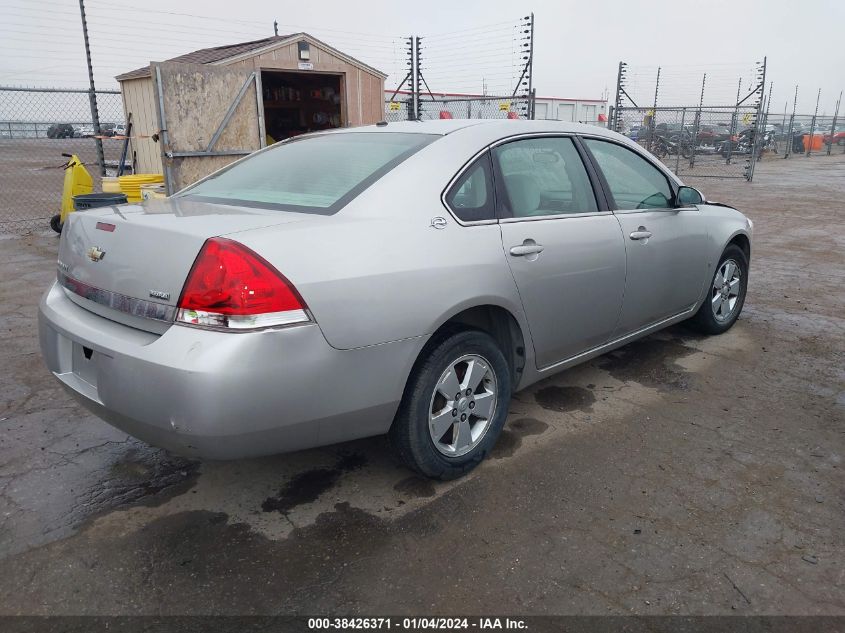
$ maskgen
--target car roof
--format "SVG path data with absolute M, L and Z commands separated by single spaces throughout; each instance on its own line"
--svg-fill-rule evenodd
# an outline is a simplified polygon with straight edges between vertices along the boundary
M 343 133 L 368 132 L 384 132 L 446 135 L 471 128 L 478 132 L 483 130 L 484 134 L 507 136 L 523 133 L 586 133 L 611 136 L 615 134 L 602 127 L 587 124 L 550 120 L 498 119 L 439 119 L 433 120 L 386 122 L 374 125 L 340 129 L 333 131 Z

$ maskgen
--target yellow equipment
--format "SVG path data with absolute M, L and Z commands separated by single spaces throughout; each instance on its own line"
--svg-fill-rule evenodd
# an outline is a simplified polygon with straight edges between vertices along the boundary
M 59 234 L 68 215 L 74 211 L 73 197 L 77 195 L 88 194 L 93 191 L 93 180 L 90 174 L 84 166 L 78 155 L 65 153 L 61 155 L 69 159 L 63 167 L 65 171 L 61 207 L 61 212 L 50 219 L 50 227 Z
M 159 184 L 164 184 L 164 178 L 162 174 L 149 173 L 151 174 L 143 174 L 125 175 L 118 178 L 120 189 L 127 197 L 129 203 L 140 202 L 143 200 L 141 189 L 142 185 Z

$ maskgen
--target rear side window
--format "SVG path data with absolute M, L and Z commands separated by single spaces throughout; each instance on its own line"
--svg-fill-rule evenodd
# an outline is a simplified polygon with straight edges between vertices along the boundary
M 564 137 L 530 138 L 511 142 L 494 148 L 494 156 L 504 191 L 500 205 L 502 217 L 526 217 L 569 214 L 589 213 L 598 211 L 594 194 L 585 167 L 571 139 Z
M 353 132 L 328 134 L 303 138 L 280 144 L 250 157 L 215 175 L 178 195 L 184 197 L 218 203 L 328 215 L 336 212 L 361 192 L 397 165 L 438 137 L 434 135 L 379 132 Z
M 459 219 L 465 222 L 470 222 L 495 219 L 495 210 L 492 175 L 489 153 L 485 154 L 466 170 L 447 192 L 445 199 L 448 206 Z
M 658 208 L 672 208 L 673 192 L 665 175 L 653 165 L 632 151 L 615 143 L 593 139 L 584 139 L 584 142 L 590 150 L 604 175 L 616 204 L 616 209 L 627 210 Z

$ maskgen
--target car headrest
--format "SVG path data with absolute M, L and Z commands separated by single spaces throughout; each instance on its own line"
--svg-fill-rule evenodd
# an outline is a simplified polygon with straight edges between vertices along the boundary
M 510 201 L 513 215 L 517 217 L 522 216 L 531 215 L 539 206 L 541 200 L 540 189 L 534 177 L 528 174 L 513 174 L 505 176 L 505 184 Z

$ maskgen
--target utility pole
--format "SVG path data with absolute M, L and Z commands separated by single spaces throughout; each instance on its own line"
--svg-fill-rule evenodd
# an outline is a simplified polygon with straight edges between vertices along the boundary
M 649 135 L 647 149 L 651 152 L 656 129 L 656 121 L 659 90 L 661 70 L 661 67 L 658 67 L 656 77 L 653 107 L 651 113 L 649 129 Z
M 532 10 L 530 14 L 530 24 L 529 57 L 528 64 L 529 68 L 528 73 L 528 94 L 532 99 L 529 103 L 529 110 L 531 112 L 528 118 L 534 120 L 533 109 L 533 82 L 534 38 L 534 14 Z
M 521 35 L 527 35 L 518 41 L 523 41 L 519 51 L 524 62 L 520 76 L 515 85 L 510 99 L 515 99 L 520 92 L 522 86 L 526 86 L 525 93 L 526 104 L 527 106 L 525 114 L 527 119 L 534 119 L 534 103 L 535 93 L 533 87 L 533 57 L 534 15 L 533 12 L 523 18 L 523 23 L 518 27 L 522 30 Z
M 79 4 L 80 10 L 89 80 L 89 100 L 96 145 L 97 157 L 101 176 L 106 176 L 102 139 L 98 138 L 101 134 L 95 86 L 89 41 L 86 17 L 84 4 L 84 0 L 79 0 Z
M 622 131 L 619 124 L 619 111 L 621 104 L 621 96 L 624 89 L 623 85 L 625 62 L 619 61 L 615 98 L 613 109 L 612 124 L 612 129 L 617 132 L 621 132 Z
M 419 88 L 420 84 L 419 75 L 418 52 L 419 38 L 413 35 L 410 39 L 411 61 L 412 61 L 411 70 L 411 106 L 409 112 L 409 120 L 418 120 L 420 108 L 419 103 Z
M 277 36 L 279 35 L 278 28 L 278 23 L 275 19 L 273 25 L 274 31 L 274 35 Z

